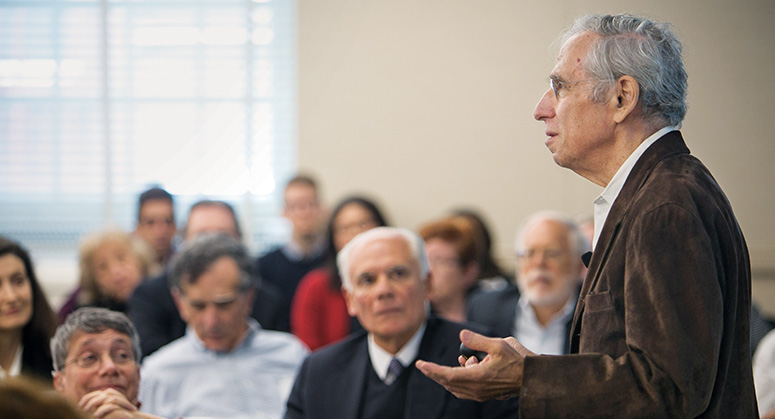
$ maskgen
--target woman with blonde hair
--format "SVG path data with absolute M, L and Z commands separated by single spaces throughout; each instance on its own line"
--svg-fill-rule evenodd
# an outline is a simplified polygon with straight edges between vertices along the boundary
M 119 229 L 108 229 L 91 234 L 82 240 L 79 247 L 80 278 L 78 287 L 70 296 L 60 309 L 59 316 L 62 322 L 73 310 L 82 307 L 100 307 L 122 312 L 127 312 L 127 303 L 137 285 L 144 279 L 157 273 L 161 267 L 155 262 L 153 250 L 143 241 Z

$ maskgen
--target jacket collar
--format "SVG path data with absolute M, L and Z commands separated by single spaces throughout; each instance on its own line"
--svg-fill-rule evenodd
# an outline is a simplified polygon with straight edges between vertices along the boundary
M 689 154 L 689 151 L 679 131 L 671 131 L 658 140 L 646 150 L 634 166 L 612 206 L 604 225 L 590 261 L 587 274 L 583 283 L 574 315 L 571 339 L 571 353 L 578 353 L 578 335 L 580 331 L 581 316 L 585 307 L 585 298 L 596 283 L 599 277 L 601 268 L 607 259 L 612 245 L 617 235 L 623 219 L 629 210 L 634 197 L 649 177 L 654 168 L 661 161 L 671 156 L 679 154 Z

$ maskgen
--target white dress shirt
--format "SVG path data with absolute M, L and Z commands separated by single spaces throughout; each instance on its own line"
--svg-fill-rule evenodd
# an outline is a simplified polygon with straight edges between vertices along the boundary
M 636 163 L 647 149 L 660 138 L 669 132 L 680 129 L 680 125 L 664 127 L 650 136 L 639 145 L 627 159 L 618 170 L 603 191 L 594 201 L 594 223 L 593 252 L 595 248 L 603 227 L 614 201 L 618 196 L 628 176 Z
M 405 368 L 410 365 L 416 359 L 419 349 L 420 344 L 426 328 L 426 323 L 423 323 L 417 331 L 412 337 L 395 355 L 391 354 L 379 346 L 374 340 L 373 334 L 369 333 L 367 341 L 369 356 L 374 370 L 382 381 L 385 381 L 387 377 L 388 367 L 393 358 L 397 358 Z

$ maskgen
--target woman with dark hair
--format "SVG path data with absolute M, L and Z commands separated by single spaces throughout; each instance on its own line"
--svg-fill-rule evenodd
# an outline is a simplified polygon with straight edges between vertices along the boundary
M 346 337 L 357 325 L 357 320 L 349 316 L 341 289 L 341 278 L 336 265 L 336 255 L 353 237 L 362 232 L 380 226 L 386 226 L 387 222 L 381 212 L 373 202 L 361 196 L 352 196 L 341 201 L 333 211 L 327 229 L 328 252 L 324 266 L 308 273 L 301 281 L 296 291 L 291 308 L 291 331 L 313 350 Z
M 0 237 L 0 377 L 17 376 L 21 375 L 36 378 L 47 383 L 51 383 L 52 360 L 49 347 L 49 341 L 56 329 L 57 319 L 35 275 L 29 253 L 16 242 Z
M 491 234 L 481 214 L 472 209 L 463 208 L 452 211 L 452 215 L 462 218 L 468 222 L 474 230 L 476 235 L 478 259 L 480 269 L 477 279 L 477 287 L 484 290 L 497 290 L 505 288 L 508 284 L 514 282 L 513 275 L 509 274 L 505 271 L 497 264 L 492 255 L 492 239 Z

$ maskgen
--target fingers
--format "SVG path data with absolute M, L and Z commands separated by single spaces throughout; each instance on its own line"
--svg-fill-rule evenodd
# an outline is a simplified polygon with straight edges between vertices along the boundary
M 489 354 L 495 353 L 499 351 L 499 349 L 503 343 L 503 339 L 499 338 L 490 338 L 472 331 L 465 329 L 460 332 L 460 340 L 465 346 L 473 350 L 483 351 Z
M 136 406 L 129 401 L 122 393 L 112 388 L 99 390 L 88 393 L 82 397 L 78 404 L 81 409 L 90 413 L 94 416 L 99 418 L 103 417 L 109 413 L 118 410 L 133 411 L 137 410 Z
M 518 353 L 524 357 L 531 355 L 536 355 L 526 348 L 515 338 L 510 336 L 503 340 L 510 346 L 515 349 Z

